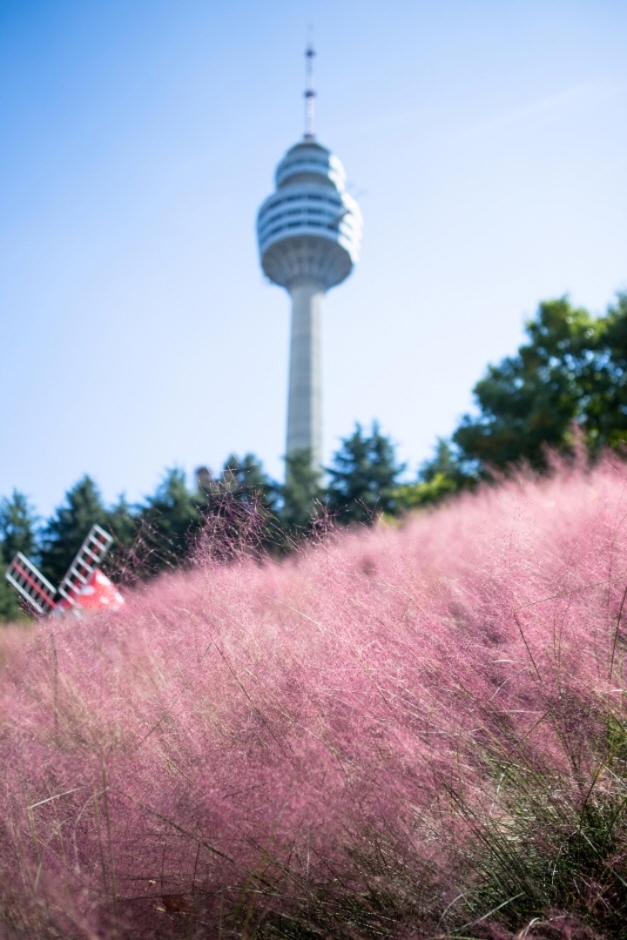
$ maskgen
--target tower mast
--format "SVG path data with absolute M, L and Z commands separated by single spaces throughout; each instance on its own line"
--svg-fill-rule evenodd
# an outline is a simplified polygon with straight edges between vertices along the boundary
M 316 93 L 314 89 L 314 58 L 316 54 L 311 41 L 307 47 L 305 54 L 306 62 L 306 86 L 304 94 L 305 100 L 305 126 L 304 141 L 315 141 L 313 129 L 314 115 L 314 109 Z

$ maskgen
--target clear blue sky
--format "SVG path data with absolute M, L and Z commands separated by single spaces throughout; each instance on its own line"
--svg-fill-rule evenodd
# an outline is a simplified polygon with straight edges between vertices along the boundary
M 253 226 L 258 205 L 271 191 L 274 165 L 302 133 L 303 52 L 311 22 L 318 54 L 316 134 L 341 157 L 366 219 L 362 259 L 351 279 L 328 295 L 324 313 L 324 429 L 326 460 L 356 422 L 378 418 L 413 471 L 472 405 L 471 388 L 488 363 L 514 351 L 539 300 L 569 293 L 574 301 L 600 313 L 627 281 L 627 4 L 622 0 L 440 0 L 264 0 L 3 0 L 0 4 L 0 239 L 0 495 L 19 487 L 46 515 L 83 473 L 93 474 L 109 502 L 124 490 L 131 501 L 153 491 L 166 465 L 219 467 L 230 452 L 255 451 L 275 477 L 282 475 L 288 348 L 288 297 L 261 278 Z

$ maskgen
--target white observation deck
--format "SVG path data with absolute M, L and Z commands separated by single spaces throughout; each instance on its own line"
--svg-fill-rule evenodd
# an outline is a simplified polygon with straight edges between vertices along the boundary
M 305 138 L 290 149 L 279 164 L 275 174 L 276 192 L 264 201 L 258 213 L 257 232 L 262 269 L 272 282 L 288 290 L 292 299 L 292 318 L 286 454 L 303 449 L 309 449 L 313 467 L 320 471 L 322 454 L 320 316 L 322 298 L 325 292 L 347 278 L 358 259 L 363 223 L 357 202 L 344 191 L 345 175 L 341 162 L 326 148 L 317 143 L 309 127 Z

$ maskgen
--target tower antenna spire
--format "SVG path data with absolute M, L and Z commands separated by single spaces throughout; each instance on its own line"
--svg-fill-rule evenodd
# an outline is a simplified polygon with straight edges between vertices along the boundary
M 311 142 L 315 139 L 313 130 L 314 110 L 314 105 L 316 94 L 313 85 L 313 61 L 316 54 L 313 46 L 313 42 L 310 40 L 307 46 L 305 54 L 306 62 L 306 88 L 304 93 L 305 101 L 305 130 L 304 139 Z

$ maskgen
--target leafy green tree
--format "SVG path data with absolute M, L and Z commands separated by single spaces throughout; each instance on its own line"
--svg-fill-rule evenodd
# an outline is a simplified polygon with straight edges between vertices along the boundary
M 627 293 L 619 293 L 615 303 L 609 306 L 606 316 L 595 322 L 596 332 L 595 354 L 588 366 L 587 387 L 581 404 L 582 420 L 589 446 L 593 451 L 605 445 L 615 448 L 622 448 L 627 440 Z
M 438 474 L 430 481 L 417 481 L 399 486 L 394 492 L 394 499 L 397 512 L 402 513 L 441 502 L 444 498 L 456 492 L 458 488 L 450 478 Z
M 465 486 L 469 485 L 471 481 L 460 469 L 458 456 L 448 441 L 438 438 L 433 459 L 424 462 L 418 473 L 418 479 L 414 482 L 399 486 L 393 493 L 398 512 L 405 512 L 422 507 L 435 504 Z
M 312 465 L 311 449 L 307 448 L 301 448 L 291 451 L 286 457 L 286 478 L 282 490 L 282 506 L 279 514 L 281 525 L 290 540 L 309 533 L 322 508 L 323 492 L 321 485 L 321 474 Z
M 468 482 L 468 475 L 461 470 L 459 453 L 446 439 L 438 438 L 436 444 L 433 457 L 422 464 L 418 472 L 418 481 L 425 483 L 431 483 L 438 479 L 443 479 L 451 482 L 451 488 L 459 488 Z
M 473 462 L 480 473 L 491 467 L 502 467 L 524 460 L 537 469 L 545 467 L 547 446 L 566 453 L 573 448 L 573 424 L 578 425 L 591 453 L 603 446 L 619 447 L 627 438 L 627 295 L 621 294 L 604 317 L 593 318 L 586 310 L 573 307 L 567 298 L 541 303 L 535 318 L 526 324 L 528 342 L 519 348 L 517 355 L 504 359 L 498 366 L 489 366 L 486 374 L 473 389 L 480 415 L 464 417 L 453 437 L 462 461 Z
M 89 531 L 94 523 L 106 527 L 107 515 L 98 489 L 94 481 L 87 474 L 67 492 L 64 505 L 59 507 L 48 521 L 42 533 L 41 558 L 41 571 L 54 584 L 59 584 Z
M 394 446 L 388 438 L 381 434 L 378 424 L 374 422 L 369 436 L 365 434 L 360 424 L 356 424 L 354 433 L 342 441 L 342 446 L 334 456 L 333 464 L 328 470 L 330 481 L 327 492 L 327 504 L 331 512 L 343 523 L 371 523 L 379 513 L 394 514 L 398 511 L 394 496 L 397 485 L 397 479 L 404 469 L 404 465 L 397 464 Z

